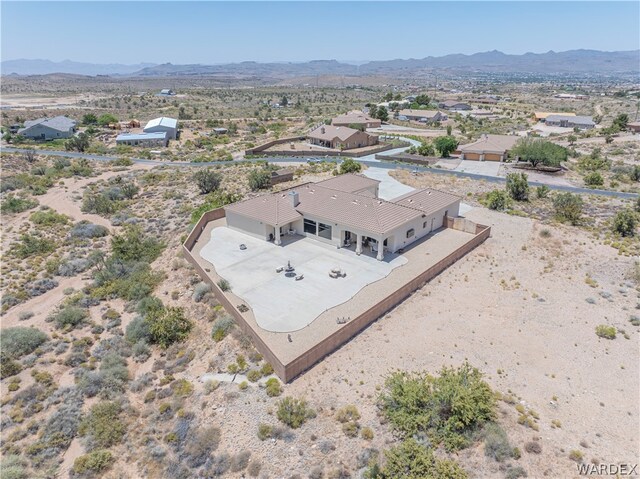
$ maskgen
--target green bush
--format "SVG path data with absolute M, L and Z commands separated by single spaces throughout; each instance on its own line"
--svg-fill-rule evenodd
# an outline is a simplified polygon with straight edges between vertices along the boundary
M 266 382 L 266 391 L 267 395 L 271 397 L 275 397 L 279 396 L 282 392 L 282 387 L 279 380 L 275 378 L 269 378 Z
M 519 140 L 510 152 L 510 156 L 515 157 L 519 157 L 521 161 L 529 162 L 532 166 L 536 167 L 541 164 L 545 166 L 555 167 L 567 160 L 567 149 L 544 139 L 526 137 Z
M 456 149 L 458 145 L 458 141 L 454 137 L 450 136 L 439 136 L 433 140 L 433 144 L 436 149 L 440 153 L 441 157 L 445 158 Z
M 483 428 L 481 434 L 485 444 L 484 452 L 486 456 L 490 457 L 499 462 L 501 462 L 512 457 L 514 450 L 510 444 L 506 433 L 496 422 L 488 422 Z
M 79 428 L 79 434 L 87 439 L 88 449 L 102 448 L 106 448 L 120 443 L 126 431 L 126 425 L 120 420 L 120 415 L 122 410 L 120 405 L 115 402 L 100 402 L 91 407 L 89 414 L 81 421 Z
M 22 371 L 22 366 L 16 361 L 7 357 L 0 353 L 0 379 L 4 379 L 18 374 Z
M 599 172 L 595 171 L 589 173 L 584 176 L 584 181 L 585 185 L 590 186 L 601 186 L 604 184 L 604 180 L 602 176 Z
M 294 429 L 298 428 L 309 419 L 315 417 L 315 411 L 309 407 L 304 399 L 298 399 L 291 397 L 286 397 L 278 402 L 277 415 L 278 419 L 285 424 Z
M 97 450 L 83 455 L 76 458 L 73 465 L 73 472 L 77 474 L 97 474 L 103 472 L 111 466 L 114 461 L 112 454 L 107 450 Z
M 583 202 L 580 196 L 567 192 L 565 193 L 561 193 L 555 196 L 553 200 L 553 204 L 555 212 L 555 216 L 559 221 L 568 222 L 573 225 L 579 224 L 582 216 Z
M 219 191 L 216 191 L 207 195 L 203 203 L 192 211 L 191 216 L 191 223 L 196 223 L 204 213 L 238 201 L 242 199 L 242 196 L 238 194 Z
M 256 191 L 262 189 L 266 189 L 270 187 L 271 181 L 271 174 L 268 170 L 264 169 L 254 169 L 248 173 L 247 177 L 248 179 L 249 187 L 252 191 Z
M 149 313 L 145 319 L 148 323 L 151 342 L 159 345 L 164 348 L 176 342 L 182 341 L 186 339 L 194 324 L 189 319 L 185 317 L 183 308 L 177 307 L 168 307 L 161 310 L 155 310 Z
M 72 328 L 83 322 L 88 316 L 87 310 L 76 306 L 64 306 L 63 308 L 58 310 L 50 316 L 58 328 Z
M 224 292 L 229 291 L 231 288 L 231 286 L 228 280 L 224 279 L 220 279 L 217 284 L 220 289 Z
M 541 185 L 536 188 L 536 194 L 537 198 L 542 199 L 547 197 L 550 191 L 549 187 L 545 185 Z
M 631 237 L 635 236 L 638 223 L 638 217 L 636 213 L 629 209 L 624 209 L 617 212 L 613 219 L 612 229 L 616 233 L 624 237 Z
M 0 337 L 0 351 L 9 358 L 18 359 L 34 351 L 48 339 L 46 334 L 38 329 L 25 327 L 14 327 L 1 330 Z
M 38 205 L 37 201 L 31 199 L 25 198 L 9 195 L 0 205 L 0 210 L 3 214 L 12 213 L 20 213 L 30 209 L 34 208 Z
M 125 261 L 141 261 L 150 263 L 156 259 L 161 253 L 164 248 L 163 244 L 154 238 L 144 237 L 142 229 L 139 225 L 128 225 L 124 227 L 124 232 L 113 236 L 111 244 L 112 254 L 114 258 Z
M 488 193 L 487 192 L 485 203 L 488 208 L 494 210 L 502 211 L 508 208 L 510 201 L 508 194 L 502 190 L 494 190 Z
M 215 320 L 212 330 L 212 337 L 214 341 L 218 342 L 222 341 L 231 330 L 234 326 L 233 318 L 229 316 L 225 316 Z
M 526 173 L 508 173 L 506 177 L 506 189 L 510 197 L 517 201 L 528 201 L 529 197 L 529 187 Z
M 17 455 L 5 455 L 0 462 L 0 479 L 28 479 L 29 475 L 27 467 L 28 465 L 28 461 L 22 457 Z
M 50 209 L 39 211 L 32 213 L 30 217 L 30 221 L 34 223 L 39 225 L 52 226 L 58 224 L 64 225 L 68 223 L 70 219 L 67 215 L 60 214 Z
M 220 185 L 222 180 L 222 176 L 218 173 L 209 168 L 203 169 L 200 169 L 194 173 L 193 178 L 200 191 L 201 194 L 207 194 L 212 192 L 218 189 Z
M 337 411 L 335 416 L 336 420 L 342 423 L 353 421 L 357 421 L 361 417 L 359 412 L 355 405 L 347 405 Z
M 596 335 L 602 338 L 612 340 L 616 338 L 617 331 L 615 327 L 607 325 L 601 324 L 596 327 Z
M 251 382 L 257 382 L 262 376 L 261 372 L 257 369 L 253 369 L 248 371 L 246 375 L 248 380 Z
M 54 251 L 56 246 L 52 240 L 27 233 L 20 236 L 19 242 L 11 244 L 11 252 L 20 259 L 24 259 L 36 255 L 45 255 Z
M 423 373 L 394 372 L 386 378 L 383 391 L 378 398 L 383 412 L 391 424 L 392 428 L 404 437 L 411 437 L 421 433 L 426 433 L 435 444 L 443 443 L 447 450 L 456 450 L 466 446 L 469 434 L 494 418 L 496 405 L 494 395 L 479 370 L 466 363 L 458 369 L 444 367 L 436 377 Z
M 382 470 L 377 464 L 371 467 L 368 477 L 379 479 L 467 479 L 467 474 L 456 462 L 448 459 L 439 459 L 434 455 L 433 450 L 418 443 L 415 439 L 410 438 L 403 441 L 398 445 L 385 452 L 386 461 Z M 375 475 L 371 474 L 371 469 L 375 469 Z
M 357 173 L 361 171 L 362 167 L 360 163 L 355 160 L 351 158 L 347 158 L 343 160 L 339 167 L 339 174 L 353 173 Z

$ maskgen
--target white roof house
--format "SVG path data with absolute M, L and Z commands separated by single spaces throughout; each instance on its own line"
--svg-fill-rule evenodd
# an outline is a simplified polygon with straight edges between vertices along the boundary
M 143 130 L 146 133 L 166 132 L 169 139 L 176 139 L 177 135 L 177 120 L 172 118 L 164 117 L 160 117 L 151 120 L 147 123 Z
M 167 132 L 158 132 L 156 133 L 125 133 L 119 134 L 116 138 L 116 144 L 123 144 L 133 146 L 141 146 L 145 147 L 160 146 L 167 146 L 168 143 Z

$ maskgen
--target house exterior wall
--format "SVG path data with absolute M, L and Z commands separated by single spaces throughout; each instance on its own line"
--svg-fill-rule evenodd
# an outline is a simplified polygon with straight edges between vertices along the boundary
M 161 140 L 163 139 L 139 139 L 135 140 L 127 139 L 122 140 L 116 140 L 116 143 L 119 144 L 134 146 L 151 147 L 161 146 L 166 147 L 168 143 L 167 139 Z
M 231 211 L 226 211 L 227 226 L 233 229 L 263 240 L 267 240 L 269 233 L 273 233 L 273 228 L 259 221 L 235 213 Z
M 73 130 L 66 131 L 62 132 L 63 131 L 56 130 L 44 125 L 38 124 L 24 130 L 21 135 L 27 138 L 41 140 L 65 139 L 73 137 Z
M 145 127 L 143 131 L 146 133 L 163 132 L 167 132 L 167 138 L 175 140 L 177 136 L 177 129 L 175 128 L 165 126 L 161 125 L 157 125 L 152 127 L 146 128 Z

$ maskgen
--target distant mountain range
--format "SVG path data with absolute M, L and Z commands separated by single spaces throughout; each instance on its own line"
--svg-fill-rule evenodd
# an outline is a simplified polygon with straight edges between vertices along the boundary
M 56 73 L 63 73 L 92 76 L 99 75 L 127 75 L 157 65 L 153 63 L 142 63 L 130 65 L 118 64 L 100 64 L 77 62 L 66 60 L 59 62 L 54 62 L 49 60 L 33 59 L 19 59 L 13 60 L 1 61 L 0 70 L 3 75 L 15 74 L 22 75 L 42 75 Z
M 12 73 L 23 75 L 58 73 L 70 73 L 86 75 L 121 75 L 142 77 L 193 76 L 228 76 L 266 78 L 281 78 L 320 75 L 345 75 L 349 76 L 368 75 L 408 76 L 435 71 L 454 73 L 469 73 L 474 72 L 558 74 L 584 73 L 605 74 L 638 72 L 640 64 L 640 50 L 609 52 L 593 50 L 572 50 L 563 52 L 527 53 L 520 55 L 510 55 L 496 50 L 469 55 L 455 54 L 438 57 L 431 56 L 420 59 L 402 59 L 368 62 L 357 65 L 331 60 L 318 60 L 296 63 L 270 63 L 246 62 L 214 65 L 192 64 L 185 65 L 159 64 L 120 65 L 116 64 L 102 65 L 67 61 L 56 63 L 45 60 L 24 60 L 2 61 L 1 68 L 4 75 Z

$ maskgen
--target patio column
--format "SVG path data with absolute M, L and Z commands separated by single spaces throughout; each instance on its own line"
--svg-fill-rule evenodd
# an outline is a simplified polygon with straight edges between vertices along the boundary
M 342 230 L 338 230 L 337 233 L 338 240 L 337 241 L 337 249 L 340 249 L 342 246 L 344 240 L 343 236 L 343 232 Z
M 379 238 L 378 241 L 378 249 L 376 259 L 381 262 L 384 258 L 384 238 Z
M 279 226 L 275 226 L 274 231 L 274 241 L 275 245 L 280 245 L 281 243 L 281 239 L 280 228 Z
M 356 254 L 359 255 L 362 253 L 362 236 L 361 234 L 357 234 L 356 247 Z

